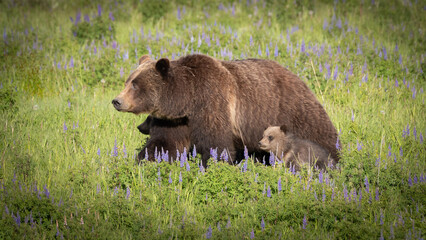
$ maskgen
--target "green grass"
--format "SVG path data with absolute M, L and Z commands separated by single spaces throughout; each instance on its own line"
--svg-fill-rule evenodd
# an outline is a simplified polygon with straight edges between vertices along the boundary
M 426 86 L 425 49 L 426 15 L 421 1 L 361 1 L 287 1 L 225 1 L 168 1 L 161 7 L 150 1 L 115 2 L 55 1 L 28 0 L 15 3 L 8 1 L 0 3 L 0 24 L 3 34 L 0 46 L 0 239 L 43 238 L 88 239 L 201 239 L 210 236 L 215 239 L 241 238 L 270 239 L 332 239 L 425 238 L 425 184 L 426 154 L 424 139 L 426 134 L 424 92 Z M 118 113 L 110 102 L 121 90 L 124 82 L 141 55 L 150 53 L 152 58 L 177 57 L 196 51 L 225 60 L 249 57 L 273 59 L 300 76 L 314 92 L 340 133 L 342 159 L 338 169 L 323 175 L 306 169 L 295 175 L 281 166 L 267 167 L 247 159 L 247 170 L 243 171 L 245 161 L 237 166 L 211 160 L 206 173 L 198 169 L 199 156 L 188 161 L 189 168 L 163 162 L 135 165 L 135 157 L 147 138 L 135 129 L 147 116 Z M 77 11 L 81 11 L 81 23 L 76 25 L 69 20 L 75 20 Z M 95 24 L 83 23 L 85 13 Z M 103 7 L 101 17 L 97 12 L 98 3 Z M 181 11 L 181 19 L 176 18 L 178 7 Z M 303 41 L 307 54 L 300 50 Z M 114 17 L 113 22 L 109 17 L 110 11 Z M 275 45 L 280 55 L 275 56 Z M 210 38 L 210 47 L 204 37 Z M 119 156 L 113 156 L 115 148 Z M 278 180 L 282 186 L 279 192 Z

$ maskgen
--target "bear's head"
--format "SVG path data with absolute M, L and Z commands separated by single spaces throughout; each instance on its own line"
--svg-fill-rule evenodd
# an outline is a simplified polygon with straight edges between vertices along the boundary
M 139 131 L 143 134 L 148 135 L 150 134 L 150 130 L 152 126 L 153 118 L 152 116 L 148 116 L 144 122 L 137 127 Z
M 286 130 L 285 126 L 270 126 L 265 130 L 263 134 L 263 138 L 259 141 L 259 145 L 260 149 L 261 149 L 268 152 L 271 151 L 275 151 L 278 149 L 282 148 L 282 145 L 286 143 L 282 142 L 286 140 L 286 134 L 287 130 Z
M 125 83 L 125 89 L 111 102 L 117 111 L 130 112 L 135 114 L 148 113 L 154 113 L 159 110 L 165 86 L 170 75 L 170 62 L 167 58 L 163 58 L 157 61 L 151 59 L 145 55 L 140 58 L 138 67 L 128 78 Z

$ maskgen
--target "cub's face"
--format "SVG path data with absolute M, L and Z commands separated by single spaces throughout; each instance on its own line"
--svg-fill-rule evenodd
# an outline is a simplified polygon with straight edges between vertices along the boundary
M 168 71 L 169 64 L 168 60 L 161 59 L 158 61 L 151 60 L 148 56 L 143 56 L 139 61 L 139 66 L 128 78 L 125 83 L 125 88 L 112 102 L 117 111 L 130 112 L 135 114 L 146 113 L 151 113 L 157 111 L 161 88 L 164 83 L 163 75 L 160 71 L 165 69 L 163 68 L 158 68 L 164 66 Z
M 271 126 L 266 129 L 263 134 L 263 138 L 260 140 L 259 145 L 260 149 L 261 149 L 268 152 L 277 150 L 278 147 L 281 147 L 282 142 L 279 142 L 284 139 L 285 135 L 283 131 L 281 130 L 279 126 Z

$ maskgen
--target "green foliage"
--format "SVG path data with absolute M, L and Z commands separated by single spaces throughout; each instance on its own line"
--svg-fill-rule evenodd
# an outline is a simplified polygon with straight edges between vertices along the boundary
M 138 9 L 141 14 L 142 14 L 144 20 L 146 20 L 151 21 L 155 23 L 156 22 L 163 17 L 170 11 L 172 10 L 172 7 L 170 2 L 165 0 L 146 0 L 139 4 Z
M 110 20 L 103 17 L 96 16 L 96 17 L 91 19 L 89 22 L 83 21 L 72 26 L 71 30 L 74 36 L 81 42 L 89 41 L 94 40 L 98 40 L 115 36 L 115 30 L 114 23 Z

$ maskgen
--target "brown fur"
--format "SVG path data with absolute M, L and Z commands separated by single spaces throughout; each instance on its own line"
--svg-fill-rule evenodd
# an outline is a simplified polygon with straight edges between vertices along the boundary
M 271 126 L 264 131 L 263 138 L 260 140 L 259 145 L 262 150 L 273 153 L 278 158 L 282 158 L 282 159 L 287 167 L 294 166 L 296 171 L 298 171 L 302 165 L 314 166 L 325 171 L 328 166 L 334 166 L 335 162 L 330 156 L 329 152 L 319 145 L 308 140 L 301 139 L 287 131 L 285 127 Z
M 162 151 L 167 152 L 168 150 L 169 161 L 172 162 L 177 159 L 177 150 L 181 153 L 183 152 L 185 147 L 189 151 L 190 145 L 188 122 L 187 118 L 168 120 L 159 119 L 151 116 L 148 116 L 144 122 L 138 126 L 139 131 L 144 134 L 149 134 L 150 136 L 144 147 L 140 152 L 137 159 L 138 163 L 145 158 L 146 151 L 148 154 L 148 161 L 155 161 L 155 151 L 160 152 Z
M 118 110 L 137 114 L 142 113 L 148 113 L 158 118 L 171 119 L 187 117 L 190 136 L 190 142 L 194 144 L 203 157 L 203 164 L 206 166 L 210 148 L 218 148 L 218 153 L 227 148 L 231 154 L 231 158 L 235 159 L 236 150 L 243 150 L 245 144 L 250 152 L 259 152 L 258 141 L 262 136 L 264 129 L 271 125 L 284 125 L 296 135 L 304 139 L 308 139 L 319 144 L 329 150 L 334 159 L 338 159 L 338 153 L 335 147 L 337 139 L 337 133 L 326 112 L 306 84 L 295 75 L 275 62 L 268 60 L 252 59 L 233 61 L 221 61 L 205 55 L 194 54 L 172 61 L 163 58 L 157 61 L 149 59 L 145 59 L 136 71 L 129 76 L 125 88 L 113 101 L 114 107 Z

